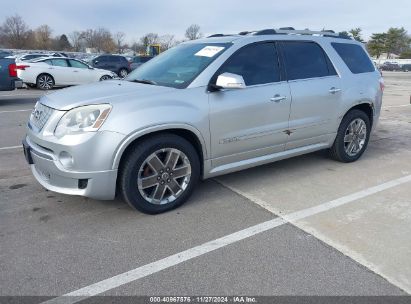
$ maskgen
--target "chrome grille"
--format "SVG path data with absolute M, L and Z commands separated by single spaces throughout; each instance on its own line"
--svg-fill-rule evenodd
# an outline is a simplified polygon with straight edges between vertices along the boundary
M 37 132 L 41 130 L 47 122 L 50 117 L 53 113 L 53 109 L 42 104 L 38 102 L 37 102 L 34 109 L 31 114 L 30 117 L 29 124 L 30 122 L 30 127 Z

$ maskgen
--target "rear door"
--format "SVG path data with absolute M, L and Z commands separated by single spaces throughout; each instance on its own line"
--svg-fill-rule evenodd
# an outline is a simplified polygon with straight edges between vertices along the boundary
M 68 61 L 65 59 L 47 59 L 46 62 L 50 64 L 51 62 L 52 66 L 48 67 L 48 69 L 53 77 L 56 85 L 66 85 L 70 84 L 70 82 L 71 78 L 69 73 L 68 72 Z
M 335 121 L 337 118 L 337 110 L 341 97 L 341 80 L 328 57 L 320 45 L 311 41 L 285 41 L 281 43 L 282 55 L 286 73 L 292 96 L 289 125 L 289 138 L 285 149 L 291 149 L 316 144 L 327 143 L 336 131 L 335 128 Z
M 287 82 L 283 80 L 280 71 L 276 45 L 272 42 L 263 42 L 245 46 L 233 54 L 222 66 L 210 82 L 215 83 L 217 76 L 226 72 L 241 75 L 244 79 L 246 87 L 241 89 L 227 89 L 209 93 L 210 111 L 210 121 L 212 160 L 213 167 L 249 159 L 283 151 L 287 137 L 285 131 L 287 130 L 290 104 L 290 90 Z

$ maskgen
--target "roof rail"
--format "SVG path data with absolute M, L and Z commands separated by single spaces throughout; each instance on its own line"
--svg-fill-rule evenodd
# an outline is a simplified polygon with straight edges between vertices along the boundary
M 277 34 L 288 35 L 315 35 L 319 36 L 337 38 L 353 40 L 351 38 L 340 34 L 341 33 L 336 33 L 332 30 L 312 31 L 307 29 L 305 30 L 296 30 L 292 27 L 283 27 L 278 29 L 266 29 L 255 31 L 243 31 L 238 34 L 243 36 L 246 35 L 273 35 Z M 230 36 L 231 35 L 219 34 L 215 34 L 207 37 L 207 38 L 216 37 Z
M 261 30 L 254 32 L 254 35 L 269 35 L 278 34 L 277 30 L 273 29 L 263 29 L 265 30 Z
M 214 35 L 207 36 L 207 38 L 219 37 L 223 37 L 228 35 L 220 34 L 212 34 Z
M 278 34 L 286 34 L 305 35 L 315 35 L 324 36 L 335 37 L 339 37 L 339 34 L 337 34 L 333 31 L 329 30 L 325 31 L 321 31 L 301 30 L 297 30 L 283 29 L 279 29 L 275 31 Z

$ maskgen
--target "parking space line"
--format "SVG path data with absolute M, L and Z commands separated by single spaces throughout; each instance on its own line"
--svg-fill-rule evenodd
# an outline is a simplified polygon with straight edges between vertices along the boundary
M 376 186 L 367 188 L 361 191 L 321 204 L 316 206 L 291 213 L 250 227 L 222 237 L 156 261 L 136 268 L 71 292 L 44 302 L 48 304 L 72 304 L 121 286 L 161 271 L 184 262 L 253 236 L 280 226 L 289 222 L 303 219 L 329 210 L 385 190 L 411 181 L 411 174 Z M 224 186 L 248 198 L 249 196 L 220 182 Z M 255 198 L 250 198 L 253 202 Z
M 0 147 L 0 150 L 8 150 L 22 148 L 22 146 L 20 145 L 18 146 L 14 146 L 4 147 Z
M 386 106 L 382 107 L 383 109 L 390 108 L 405 107 L 411 106 L 411 104 L 406 104 L 404 105 L 398 105 Z
M 16 110 L 4 111 L 0 111 L 0 114 L 7 113 L 22 112 L 32 111 L 32 109 L 23 109 L 21 110 Z

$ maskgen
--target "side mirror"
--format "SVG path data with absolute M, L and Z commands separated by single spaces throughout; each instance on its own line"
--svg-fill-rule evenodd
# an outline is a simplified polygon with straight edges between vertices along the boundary
M 100 62 L 97 60 L 96 60 L 92 63 L 97 64 Z
M 219 75 L 216 82 L 216 86 L 225 89 L 241 89 L 246 87 L 243 77 L 240 75 L 235 74 L 231 73 L 224 73 L 220 75 Z

